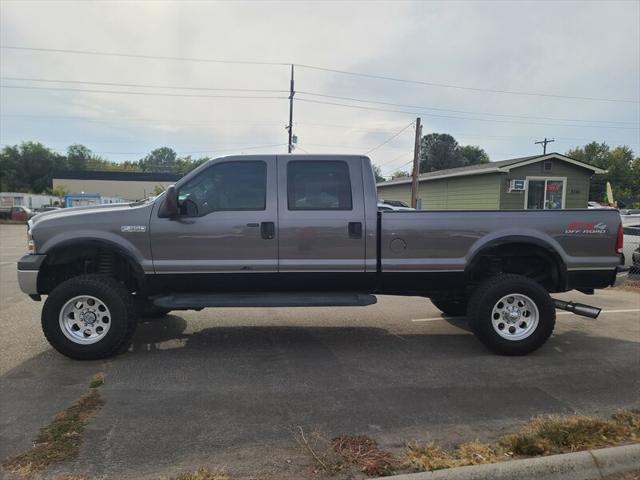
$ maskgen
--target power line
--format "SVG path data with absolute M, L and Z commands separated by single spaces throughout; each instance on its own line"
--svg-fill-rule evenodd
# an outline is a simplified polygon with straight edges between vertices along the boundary
M 464 90 L 501 94 L 546 97 L 567 99 L 597 101 L 608 102 L 631 103 L 640 103 L 638 100 L 609 98 L 565 95 L 536 92 L 532 92 L 483 88 L 441 83 L 407 79 L 371 74 L 341 70 L 302 64 L 296 64 L 297 67 L 346 75 L 381 80 L 412 84 Z
M 259 99 L 285 99 L 288 97 L 270 96 L 259 96 L 225 95 L 182 94 L 174 93 L 146 92 L 117 91 L 111 90 L 82 89 L 61 87 L 60 88 L 54 87 L 21 86 L 8 85 L 0 85 L 0 88 L 36 90 L 59 91 L 67 91 L 91 93 L 120 94 L 130 95 L 153 96 L 179 97 L 200 98 L 208 98 Z
M 337 99 L 363 103 L 367 103 L 390 106 L 428 110 L 477 115 L 481 115 L 505 117 L 559 121 L 568 121 L 589 122 L 608 123 L 623 124 L 638 125 L 638 122 L 611 121 L 609 120 L 591 120 L 551 117 L 543 117 L 512 114 L 505 114 L 485 112 L 458 110 L 414 105 L 394 103 L 348 97 L 302 91 L 296 93 L 319 97 Z
M 143 59 L 164 60 L 209 63 L 233 64 L 250 65 L 290 66 L 292 63 L 258 61 L 240 60 L 229 60 L 191 57 L 169 56 L 150 55 L 95 51 L 71 49 L 63 49 L 43 48 L 4 45 L 0 45 L 0 49 L 31 51 L 55 53 L 76 54 L 85 55 L 106 56 Z
M 108 82 L 86 81 L 53 79 L 31 78 L 15 77 L 1 76 L 0 79 L 14 81 L 25 81 L 51 83 L 64 83 L 75 84 L 98 85 L 108 86 L 131 87 L 165 89 L 182 90 L 207 91 L 227 91 L 250 92 L 275 93 L 287 93 L 287 90 L 267 89 L 230 88 L 218 88 L 202 87 L 180 86 L 157 85 Z
M 510 124 L 539 125 L 547 127 L 565 127 L 588 128 L 603 128 L 618 129 L 637 130 L 633 127 L 628 127 L 604 125 L 578 125 L 552 124 L 536 122 L 519 122 L 493 119 L 477 118 L 464 117 L 448 115 L 443 115 L 423 112 L 389 109 L 375 107 L 371 107 L 359 105 L 352 105 L 341 103 L 307 99 L 302 98 L 298 98 L 297 101 L 310 103 L 321 104 L 374 111 L 378 111 L 398 113 L 414 115 L 419 114 L 425 116 L 475 121 L 498 123 Z
M 608 120 L 596 120 L 555 117 L 534 116 L 513 114 L 507 114 L 461 110 L 405 104 L 334 95 L 303 91 L 299 91 L 299 93 L 317 97 L 337 99 L 363 103 L 367 103 L 390 106 L 457 113 L 515 118 L 534 119 L 558 121 L 570 121 L 600 123 L 608 123 L 638 125 L 638 122 L 628 122 Z M 181 90 L 206 91 L 228 91 L 274 93 L 289 93 L 289 90 L 275 89 L 224 88 L 200 87 L 168 85 L 156 85 L 133 83 L 107 82 L 71 80 L 67 79 L 48 79 L 28 77 L 22 77 L 0 76 L 1 80 L 39 82 L 48 83 L 63 83 L 85 85 L 92 85 L 126 87 L 147 88 Z
M 252 65 L 289 66 L 293 65 L 300 68 L 358 77 L 411 84 L 489 93 L 566 99 L 639 104 L 640 100 L 555 94 L 549 93 L 474 87 L 469 86 L 394 77 L 382 75 L 350 71 L 291 62 L 275 62 L 240 60 L 232 60 L 190 57 L 151 55 L 71 49 L 60 49 L 17 46 L 13 45 L 0 45 L 1 49 L 24 51 L 104 56 L 145 59 L 181 61 L 210 63 Z
M 414 122 L 411 122 L 385 141 L 373 148 L 365 152 L 364 155 L 367 155 L 372 152 L 380 148 L 388 143 L 398 136 L 411 126 L 414 125 Z
M 256 122 L 246 121 L 248 122 L 238 121 L 234 122 L 226 120 L 212 121 L 201 120 L 201 121 L 153 118 L 135 117 L 117 117 L 126 122 L 139 122 L 147 124 L 151 122 L 156 122 L 160 124 L 183 125 L 197 126 L 200 125 L 216 125 L 220 124 L 227 125 L 244 125 L 267 126 L 276 126 L 281 127 L 283 122 Z M 38 114 L 8 114 L 0 113 L 0 117 L 21 118 L 33 118 L 43 120 L 54 118 L 71 119 L 80 120 L 84 122 L 93 122 L 111 124 L 117 124 L 117 121 L 76 115 L 60 115 Z

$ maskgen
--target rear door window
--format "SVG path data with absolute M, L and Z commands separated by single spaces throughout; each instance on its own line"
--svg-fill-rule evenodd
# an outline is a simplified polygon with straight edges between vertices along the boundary
M 351 183 L 349 175 L 349 169 L 347 163 L 342 161 L 292 161 L 287 164 L 287 201 L 289 210 L 352 210 L 352 200 Z

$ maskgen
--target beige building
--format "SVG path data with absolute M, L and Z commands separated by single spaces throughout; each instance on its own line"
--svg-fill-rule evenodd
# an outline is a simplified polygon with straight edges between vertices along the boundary
M 132 172 L 92 171 L 65 171 L 55 173 L 53 177 L 53 188 L 61 186 L 71 194 L 95 194 L 104 197 L 111 197 L 129 201 L 138 200 L 153 195 L 157 186 L 165 187 L 177 181 L 182 176 L 178 174 L 162 173 Z

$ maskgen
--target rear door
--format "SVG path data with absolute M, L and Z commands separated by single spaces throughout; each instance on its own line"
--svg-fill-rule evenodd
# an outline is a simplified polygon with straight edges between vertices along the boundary
M 362 160 L 356 157 L 306 156 L 278 156 L 278 173 L 279 269 L 280 273 L 295 272 L 346 272 L 359 273 L 365 271 L 365 217 L 363 195 Z

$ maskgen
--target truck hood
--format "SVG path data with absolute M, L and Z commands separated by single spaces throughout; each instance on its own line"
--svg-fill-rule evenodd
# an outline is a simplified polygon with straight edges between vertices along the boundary
M 43 221 L 51 221 L 55 222 L 56 220 L 67 219 L 71 217 L 79 217 L 90 214 L 100 214 L 104 212 L 129 211 L 134 206 L 141 205 L 143 202 L 138 202 L 134 203 L 124 203 L 84 206 L 63 208 L 63 209 L 40 213 L 36 215 L 29 220 L 29 227 L 31 228 Z

